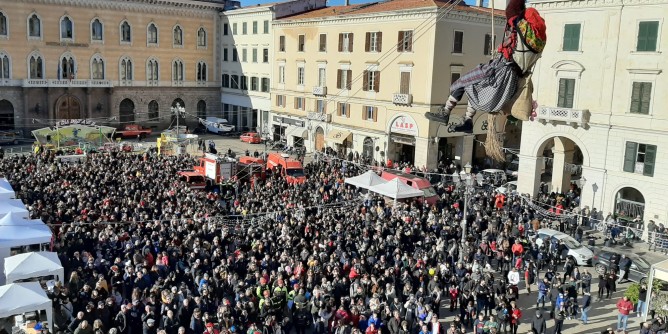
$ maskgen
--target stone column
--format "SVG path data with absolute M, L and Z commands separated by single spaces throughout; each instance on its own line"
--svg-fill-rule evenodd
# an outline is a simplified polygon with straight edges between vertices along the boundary
M 461 138 L 460 144 L 461 148 L 460 158 L 461 166 L 465 166 L 468 163 L 472 164 L 472 157 L 474 145 L 474 141 L 475 135 L 466 135 Z
M 86 88 L 85 89 L 85 106 L 86 106 L 83 114 L 82 117 L 84 119 L 93 117 L 92 113 L 92 109 L 91 92 L 92 88 L 88 87 Z
M 429 138 L 416 137 L 415 156 L 415 165 L 417 168 L 421 168 L 425 166 L 430 169 L 432 169 L 436 167 L 438 163 L 438 144 Z
M 518 180 L 518 192 L 521 194 L 529 194 L 534 197 L 538 192 L 541 181 L 541 165 L 543 157 L 529 156 L 520 155 L 519 159 Z
M 567 192 L 570 188 L 571 175 L 570 170 L 564 170 L 568 163 L 572 163 L 574 150 L 572 149 L 560 149 L 556 147 L 552 149 L 553 153 L 552 177 L 551 186 L 551 190 L 557 192 Z

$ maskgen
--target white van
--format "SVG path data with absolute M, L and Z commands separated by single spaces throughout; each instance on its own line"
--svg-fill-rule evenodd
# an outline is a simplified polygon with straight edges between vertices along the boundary
M 574 258 L 578 265 L 587 266 L 592 264 L 593 253 L 592 251 L 570 236 L 564 233 L 551 229 L 538 229 L 536 244 L 540 247 L 543 243 L 545 238 L 549 238 L 550 242 L 553 240 L 562 241 L 568 250 L 567 256 Z
M 229 124 L 227 120 L 223 118 L 213 117 L 206 117 L 206 127 L 207 131 L 212 133 L 219 134 L 234 132 L 235 126 Z

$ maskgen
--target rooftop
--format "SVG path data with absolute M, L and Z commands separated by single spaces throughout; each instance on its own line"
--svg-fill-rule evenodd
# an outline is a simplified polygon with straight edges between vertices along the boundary
M 306 20 L 320 18 L 333 17 L 352 16 L 388 12 L 395 12 L 408 10 L 436 8 L 440 9 L 452 5 L 454 1 L 450 0 L 387 0 L 385 1 L 375 2 L 345 6 L 334 6 L 318 9 L 282 18 L 281 20 Z M 455 6 L 454 10 L 485 14 L 490 14 L 490 8 L 472 6 L 466 5 L 463 1 Z M 496 9 L 495 13 L 497 17 L 504 17 L 504 11 Z

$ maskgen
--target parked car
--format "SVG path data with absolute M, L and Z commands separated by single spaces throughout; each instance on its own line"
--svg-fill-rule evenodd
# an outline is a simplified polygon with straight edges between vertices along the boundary
M 22 138 L 20 132 L 16 131 L 1 131 L 0 129 L 0 144 L 8 144 L 17 145 Z
M 616 256 L 621 259 L 621 255 L 623 254 L 630 258 L 632 262 L 630 270 L 628 274 L 628 280 L 639 283 L 646 283 L 647 281 L 651 266 L 647 261 L 636 255 L 606 247 L 601 247 L 603 248 L 597 249 L 592 261 L 595 269 L 598 274 L 604 274 L 609 270 L 610 265 L 613 261 L 613 257 Z
M 483 183 L 488 185 L 492 185 L 496 187 L 503 185 L 507 182 L 507 177 L 504 171 L 499 169 L 485 169 L 480 172 L 483 176 Z
M 562 241 L 568 250 L 567 256 L 568 256 L 574 259 L 578 265 L 592 265 L 593 252 L 592 251 L 570 236 L 564 233 L 551 229 L 544 228 L 538 230 L 536 244 L 540 247 L 543 243 L 545 238 L 552 240 Z
M 504 194 L 512 194 L 517 192 L 517 181 L 510 181 L 501 186 L 497 188 L 496 187 L 496 192 L 498 192 Z
M 262 140 L 261 135 L 255 132 L 246 132 L 248 133 L 244 133 L 240 136 L 240 140 L 243 142 L 254 144 L 262 143 Z

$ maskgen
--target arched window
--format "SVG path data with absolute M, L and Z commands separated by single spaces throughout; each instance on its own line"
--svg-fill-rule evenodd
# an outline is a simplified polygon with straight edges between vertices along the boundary
M 9 79 L 10 77 L 10 62 L 9 58 L 6 54 L 0 53 L 0 79 Z
M 121 42 L 131 43 L 131 27 L 127 21 L 123 21 L 120 27 Z
M 207 115 L 206 110 L 206 103 L 204 100 L 200 100 L 197 104 L 197 117 L 201 119 L 205 119 Z
M 207 67 L 205 63 L 203 62 L 199 62 L 197 65 L 197 81 L 200 82 L 205 82 L 207 79 Z
M 44 77 L 43 72 L 44 74 L 44 63 L 42 57 L 39 55 L 32 55 L 29 60 L 29 78 L 32 79 L 43 79 Z
M 174 46 L 183 46 L 183 32 L 180 26 L 176 26 L 174 29 L 173 34 L 173 42 Z
M 159 79 L 159 68 L 158 61 L 155 59 L 150 59 L 147 63 L 147 81 L 155 83 L 157 83 Z
M 128 58 L 126 57 L 120 60 L 120 80 L 125 81 L 129 81 L 133 80 L 133 74 L 132 61 Z
M 37 14 L 33 14 L 29 19 L 28 23 L 29 37 L 34 37 L 38 38 L 41 37 L 41 21 Z
M 73 37 L 73 23 L 69 17 L 66 16 L 61 19 L 60 25 L 61 35 L 61 39 L 72 39 Z
M 197 33 L 197 46 L 200 47 L 206 47 L 207 44 L 206 31 L 203 27 L 201 29 L 200 27 Z
M 183 81 L 184 79 L 184 75 L 183 62 L 180 60 L 175 60 L 173 63 L 173 71 L 172 80 L 175 81 Z
M 158 42 L 158 31 L 157 27 L 154 23 L 150 23 L 148 27 L 147 38 L 148 43 L 151 44 L 157 44 Z
M 98 55 L 97 55 L 92 58 L 91 65 L 91 75 L 92 79 L 97 80 L 104 80 L 105 78 L 104 60 Z
M 157 102 L 158 101 L 153 100 L 149 102 L 148 107 L 148 118 L 153 121 L 159 119 L 159 106 Z
M 67 79 L 75 79 L 77 70 L 76 65 L 74 58 L 70 55 L 66 55 L 61 57 L 61 58 L 58 70 L 58 80 Z
M 0 36 L 7 36 L 8 34 L 8 28 L 7 17 L 3 14 L 5 13 L 0 12 Z
M 103 26 L 100 20 L 96 19 L 92 21 L 91 26 L 91 39 L 94 41 L 102 41 L 103 39 Z

